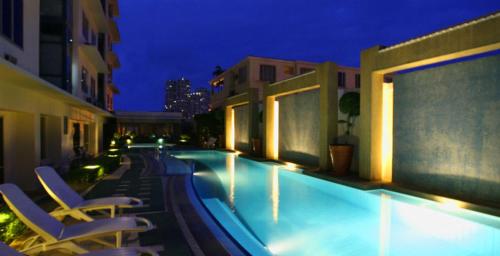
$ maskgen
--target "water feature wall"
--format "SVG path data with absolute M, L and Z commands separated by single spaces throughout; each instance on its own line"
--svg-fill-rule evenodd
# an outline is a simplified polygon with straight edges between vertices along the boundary
M 249 124 L 248 126 L 249 120 L 249 105 L 245 103 L 245 105 L 234 107 L 234 111 L 235 139 L 235 149 L 248 152 L 251 148 L 249 138 L 249 130 L 248 132 Z
M 404 184 L 449 195 L 455 195 L 478 200 L 500 203 L 500 56 L 496 55 L 394 76 L 394 132 L 393 181 Z
M 319 90 L 309 91 L 285 96 L 277 98 L 279 102 L 279 159 L 286 160 L 306 165 L 317 166 L 319 157 L 319 127 L 320 121 L 319 112 Z

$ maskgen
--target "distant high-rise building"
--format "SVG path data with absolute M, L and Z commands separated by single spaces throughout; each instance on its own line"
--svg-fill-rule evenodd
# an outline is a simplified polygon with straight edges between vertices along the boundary
M 168 80 L 166 84 L 165 107 L 165 112 L 179 112 L 183 114 L 183 117 L 188 118 L 189 116 L 190 108 L 189 104 L 189 100 L 191 89 L 190 90 L 191 85 L 190 80 L 183 78 L 176 80 Z
M 202 88 L 192 91 L 191 90 L 191 81 L 183 77 L 178 80 L 168 80 L 166 84 L 165 107 L 165 112 L 178 112 L 182 113 L 184 118 L 192 119 L 194 115 L 203 113 L 208 112 L 209 107 L 209 94 L 207 88 Z
M 209 111 L 210 94 L 207 88 L 198 88 L 198 89 L 190 93 L 190 103 L 191 101 L 190 108 L 191 106 L 190 113 L 191 117 L 194 117 L 195 115 L 205 113 Z

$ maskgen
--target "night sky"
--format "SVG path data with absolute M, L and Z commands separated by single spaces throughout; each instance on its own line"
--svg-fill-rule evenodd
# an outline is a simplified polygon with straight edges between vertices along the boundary
M 121 92 L 115 99 L 115 110 L 140 111 L 161 111 L 164 103 L 164 85 L 166 80 L 179 78 L 183 76 L 191 80 L 194 87 L 207 87 L 215 66 L 220 65 L 224 68 L 232 66 L 248 55 L 319 62 L 332 61 L 342 65 L 359 66 L 359 55 L 361 50 L 377 45 L 390 45 L 500 10 L 500 0 L 410 0 L 381 1 L 285 0 L 120 0 L 120 16 L 117 20 L 121 35 L 121 42 L 113 47 L 120 57 L 121 68 L 115 71 L 114 79 Z

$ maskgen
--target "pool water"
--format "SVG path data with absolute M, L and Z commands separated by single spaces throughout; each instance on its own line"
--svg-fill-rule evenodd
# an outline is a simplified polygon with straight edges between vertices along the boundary
M 272 254 L 281 255 L 500 255 L 500 218 L 402 194 L 383 190 L 364 191 L 303 175 L 299 170 L 291 171 L 279 164 L 258 162 L 239 157 L 235 154 L 215 151 L 173 151 L 173 155 L 178 158 L 195 160 L 197 164 L 193 181 L 196 191 L 202 199 L 218 198 L 229 207 L 238 219 Z

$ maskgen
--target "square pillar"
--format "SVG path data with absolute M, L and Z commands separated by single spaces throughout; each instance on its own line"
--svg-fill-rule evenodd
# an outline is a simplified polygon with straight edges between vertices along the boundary
M 225 139 L 226 149 L 230 150 L 234 150 L 234 119 L 234 112 L 232 106 L 226 106 L 225 109 Z
M 274 133 L 276 133 L 275 125 L 277 125 L 275 122 L 275 104 L 276 96 L 270 96 L 264 95 L 263 118 L 263 142 L 264 153 L 266 158 L 271 159 L 278 160 L 278 149 L 275 145 L 274 140 L 279 135 Z
M 359 174 L 361 178 L 372 180 L 380 180 L 382 167 L 382 123 L 383 111 L 382 107 L 384 74 L 380 72 L 375 72 L 375 57 L 378 53 L 380 46 L 376 46 L 361 52 L 361 70 L 360 113 L 360 151 L 359 155 L 360 159 L 359 170 Z
M 333 143 L 336 136 L 337 138 L 338 114 L 338 66 L 334 63 L 330 62 L 326 62 L 316 66 L 316 79 L 320 86 L 320 126 L 319 157 L 319 166 L 321 170 L 326 171 L 333 169 L 329 153 L 329 144 Z

